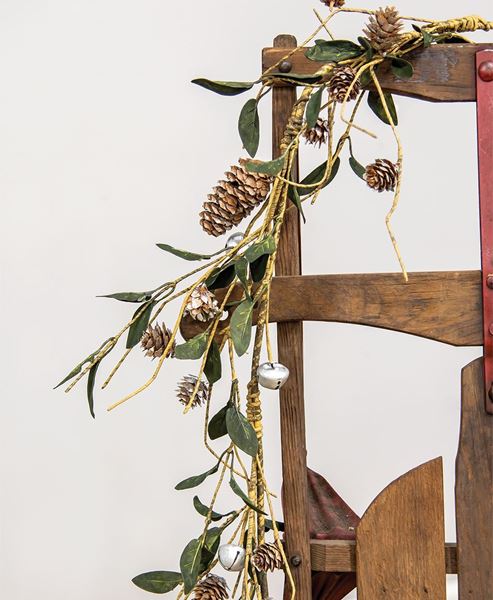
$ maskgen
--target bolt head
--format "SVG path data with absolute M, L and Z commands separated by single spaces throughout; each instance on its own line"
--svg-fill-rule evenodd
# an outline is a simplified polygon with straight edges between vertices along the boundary
M 489 289 L 493 289 L 493 274 L 489 274 L 487 275 L 486 284 Z
M 493 61 L 488 60 L 483 62 L 479 65 L 478 72 L 479 76 L 483 82 L 493 82 Z
M 291 557 L 290 561 L 293 567 L 298 567 L 301 565 L 302 561 L 301 557 L 299 555 L 295 555 Z
M 279 64 L 279 71 L 282 73 L 288 73 L 292 70 L 293 66 L 291 61 L 285 60 Z

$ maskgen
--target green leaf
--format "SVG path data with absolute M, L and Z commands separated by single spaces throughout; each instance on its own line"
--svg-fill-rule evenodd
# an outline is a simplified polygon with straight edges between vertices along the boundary
M 243 500 L 245 504 L 257 512 L 261 514 L 267 514 L 262 511 L 251 501 L 247 495 L 241 488 L 235 480 L 233 475 L 231 475 L 230 482 L 230 486 L 233 492 Z
M 244 256 L 250 263 L 256 261 L 260 256 L 267 255 L 272 255 L 276 249 L 276 245 L 274 237 L 272 235 L 268 235 L 258 242 L 249 247 Z
M 266 531 L 269 530 L 273 530 L 273 521 L 269 519 L 265 519 L 265 525 Z M 277 528 L 279 532 L 284 532 L 285 528 L 284 522 L 276 521 Z
M 385 123 L 391 125 L 388 119 L 382 102 L 378 93 L 371 90 L 368 95 L 368 105 L 377 116 Z M 389 111 L 391 117 L 393 121 L 394 125 L 398 125 L 398 119 L 396 110 L 392 95 L 389 93 L 385 93 L 384 95 Z
M 256 99 L 249 99 L 242 109 L 239 118 L 238 128 L 241 140 L 245 149 L 252 158 L 256 155 L 259 146 L 260 134 L 260 126 L 257 102 Z
M 251 263 L 250 268 L 251 275 L 252 281 L 256 283 L 261 281 L 264 277 L 269 260 L 269 255 L 265 254 L 257 259 L 257 260 Z
M 445 33 L 447 34 L 440 35 L 433 38 L 437 44 L 466 44 L 470 45 L 472 43 L 468 39 L 458 34 L 453 34 Z
M 324 176 L 327 168 L 327 160 L 315 169 L 307 176 L 302 180 L 301 185 L 308 185 L 319 184 Z M 337 158 L 332 167 L 331 173 L 328 179 L 322 187 L 325 187 L 331 183 L 337 174 L 340 164 L 340 158 Z M 306 195 L 312 192 L 317 188 L 314 187 L 298 187 L 298 192 L 301 196 Z
M 241 283 L 244 289 L 247 296 L 250 297 L 248 286 L 248 275 L 249 263 L 247 259 L 242 255 L 235 263 L 235 269 L 236 275 Z
M 365 51 L 360 45 L 348 40 L 332 40 L 330 41 L 318 41 L 316 45 L 308 49 L 305 54 L 307 58 L 314 61 L 333 62 L 338 62 L 360 56 Z
M 311 94 L 306 110 L 306 118 L 307 128 L 312 129 L 316 125 L 319 115 L 321 108 L 322 102 L 322 98 L 324 87 L 320 87 L 317 91 Z
M 369 86 L 372 81 L 372 77 L 369 68 L 361 73 L 360 78 L 359 76 L 359 81 L 362 87 L 365 88 Z
M 224 267 L 219 268 L 212 273 L 205 283 L 209 290 L 221 289 L 226 287 L 230 285 L 233 281 L 235 277 L 235 268 L 234 263 L 230 263 Z
M 205 481 L 206 478 L 218 472 L 220 461 L 214 467 L 202 474 L 195 476 L 190 477 L 182 481 L 175 486 L 175 490 L 181 491 L 182 490 L 191 489 L 198 486 Z
M 175 349 L 175 358 L 182 360 L 196 360 L 202 357 L 206 349 L 208 338 L 208 331 L 205 331 L 192 338 L 183 344 L 177 345 Z
M 171 591 L 183 582 L 182 574 L 169 571 L 154 571 L 152 572 L 144 573 L 133 578 L 132 581 L 136 586 L 145 591 L 157 594 L 164 594 Z
M 231 439 L 236 446 L 250 456 L 255 457 L 258 451 L 258 442 L 257 435 L 253 427 L 242 413 L 235 406 L 231 406 L 227 411 L 226 416 L 226 425 L 228 433 Z
M 123 302 L 138 303 L 144 302 L 150 300 L 152 296 L 152 292 L 123 292 L 121 293 L 117 293 L 106 295 L 101 295 L 97 297 L 116 299 Z
M 87 394 L 88 404 L 91 416 L 95 419 L 94 404 L 94 390 L 95 382 L 97 371 L 100 365 L 100 361 L 93 365 L 89 372 L 87 384 Z
M 208 426 L 208 434 L 211 440 L 215 440 L 227 435 L 226 418 L 226 414 L 228 409 L 230 405 L 228 401 L 228 404 L 224 407 L 215 415 L 210 419 Z
M 157 247 L 164 251 L 168 252 L 176 256 L 189 261 L 194 261 L 208 259 L 212 258 L 224 250 L 217 253 L 211 254 L 201 254 L 175 248 L 167 244 L 157 243 Z
M 296 206 L 302 218 L 304 223 L 306 223 L 306 219 L 304 213 L 300 196 L 297 188 L 293 186 L 289 186 L 288 191 L 288 197 L 292 203 Z
M 214 527 L 207 530 L 204 542 L 204 548 L 210 552 L 215 554 L 215 548 L 217 551 L 218 541 L 219 541 L 223 531 L 223 528 L 218 527 Z
M 365 51 L 367 61 L 371 61 L 374 55 L 374 50 L 370 42 L 367 38 L 363 37 L 357 37 L 358 41 L 364 49 Z
M 222 373 L 222 368 L 220 352 L 217 342 L 213 341 L 209 349 L 206 361 L 204 372 L 210 385 L 212 385 L 221 379 Z
M 245 166 L 248 171 L 253 172 L 274 176 L 278 175 L 282 170 L 284 166 L 285 160 L 285 155 L 283 155 L 278 158 L 271 161 L 264 162 L 260 161 L 254 161 L 252 160 L 246 161 Z
M 414 72 L 413 65 L 408 61 L 402 58 L 398 57 L 391 57 L 391 67 L 392 71 L 397 78 L 402 79 L 408 79 L 412 77 Z
M 421 31 L 421 32 L 423 36 L 423 47 L 426 48 L 432 45 L 433 41 L 433 36 L 428 31 L 424 30 Z
M 232 316 L 230 323 L 230 331 L 234 347 L 238 356 L 242 356 L 247 350 L 250 343 L 252 332 L 252 321 L 254 304 L 251 299 L 247 299 L 238 305 Z
M 276 72 L 268 75 L 268 79 L 273 78 L 279 79 L 285 81 L 292 81 L 308 85 L 317 83 L 322 80 L 322 75 L 313 75 L 290 73 L 289 74 Z
M 80 373 L 85 365 L 92 362 L 96 356 L 106 345 L 112 338 L 108 338 L 99 348 L 88 356 L 83 360 L 75 367 L 72 370 L 65 378 L 56 385 L 54 389 L 56 389 Z
M 201 502 L 198 496 L 193 497 L 193 503 L 194 507 L 198 513 L 202 516 L 207 518 L 209 514 L 210 508 Z M 225 515 L 212 511 L 210 517 L 212 521 L 218 521 L 229 515 L 234 514 L 234 511 L 230 512 Z
M 255 82 L 242 82 L 220 81 L 214 81 L 203 78 L 199 78 L 191 81 L 195 84 L 206 89 L 225 96 L 235 96 L 251 89 L 255 84 Z
M 352 155 L 349 159 L 349 163 L 352 169 L 356 175 L 362 179 L 364 179 L 364 176 L 366 171 L 365 167 L 358 162 Z
M 202 543 L 197 539 L 192 539 L 185 548 L 180 559 L 180 568 L 183 579 L 185 594 L 189 594 L 195 586 L 198 578 L 201 559 Z
M 131 349 L 140 342 L 142 336 L 147 329 L 155 302 L 151 302 L 143 305 L 134 313 L 133 317 L 140 315 L 137 319 L 131 326 L 129 329 L 126 345 L 126 349 Z

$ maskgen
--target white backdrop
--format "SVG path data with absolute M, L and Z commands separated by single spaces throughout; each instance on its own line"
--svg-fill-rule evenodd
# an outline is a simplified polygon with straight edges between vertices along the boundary
M 70 397 L 51 388 L 73 366 L 128 319 L 131 307 L 94 296 L 117 291 L 149 289 L 181 272 L 180 261 L 157 250 L 155 241 L 198 250 L 215 250 L 221 242 L 204 236 L 196 218 L 207 192 L 243 151 L 235 131 L 238 112 L 246 98 L 220 98 L 188 83 L 194 76 L 248 80 L 258 77 L 261 50 L 279 33 L 290 32 L 302 39 L 316 27 L 312 9 L 322 4 L 295 0 L 186 2 L 155 0 L 0 0 L 0 88 L 1 306 L 3 315 L 0 522 L 0 589 L 7 600 L 129 600 L 149 597 L 129 583 L 132 576 L 147 570 L 177 568 L 180 551 L 202 526 L 191 505 L 192 493 L 172 490 L 177 481 L 211 466 L 200 440 L 201 413 L 183 417 L 174 397 L 175 382 L 191 368 L 183 362 L 171 362 L 154 388 L 111 414 L 104 408 L 145 379 L 153 366 L 137 352 L 106 393 L 97 393 L 97 421 L 89 418 L 83 384 Z M 408 336 L 360 327 L 306 323 L 306 392 L 310 466 L 325 475 L 360 515 L 383 487 L 405 471 L 439 454 L 445 457 L 447 539 L 454 540 L 453 475 L 458 432 L 460 368 L 479 355 L 480 349 L 459 349 Z M 436 105 L 398 98 L 406 156 L 406 177 L 395 229 L 409 270 L 475 269 L 479 264 L 474 105 Z M 305 273 L 397 271 L 383 221 L 391 197 L 372 193 L 344 166 L 332 186 L 308 212 L 303 232 Z M 359 119 L 380 134 L 377 142 L 355 133 L 354 140 L 361 163 L 395 154 L 391 133 L 364 108 Z M 280 489 L 277 395 L 266 396 L 267 457 L 272 488 Z M 420 2 L 400 0 L 401 13 L 434 17 L 461 16 L 465 2 Z M 364 19 L 349 15 L 333 25 L 338 36 L 356 38 Z M 263 140 L 259 157 L 269 156 L 269 101 L 262 110 Z M 492 17 L 489 0 L 468 2 L 467 11 Z M 315 152 L 307 151 L 302 162 L 305 171 L 321 161 Z M 206 500 L 207 486 L 199 494 Z

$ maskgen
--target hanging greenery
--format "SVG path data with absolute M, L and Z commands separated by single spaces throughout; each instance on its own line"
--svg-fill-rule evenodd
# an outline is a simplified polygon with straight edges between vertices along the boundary
M 385 223 L 404 277 L 408 277 L 391 226 L 391 218 L 398 205 L 403 171 L 403 151 L 397 131 L 398 115 L 392 96 L 384 92 L 379 82 L 379 70 L 387 64 L 399 80 L 413 77 L 413 65 L 405 58 L 416 49 L 446 42 L 465 41 L 461 34 L 470 31 L 492 29 L 493 23 L 474 16 L 440 22 L 401 16 L 393 6 L 372 11 L 345 7 L 345 0 L 322 0 L 330 12 L 324 17 L 317 15 L 320 25 L 299 48 L 287 51 L 285 56 L 253 83 L 195 79 L 193 83 L 218 94 L 232 96 L 248 92 L 258 85 L 258 93 L 246 102 L 240 113 L 238 126 L 240 138 L 249 157 L 240 159 L 213 188 L 200 213 L 200 224 L 207 234 L 218 237 L 240 224 L 248 216 L 255 213 L 242 233 L 235 233 L 212 254 L 201 254 L 158 243 L 160 249 L 198 266 L 179 277 L 148 291 L 110 294 L 106 297 L 136 305 L 129 322 L 85 358 L 58 385 L 69 383 L 67 392 L 86 376 L 89 410 L 94 417 L 94 389 L 98 368 L 122 340 L 126 349 L 101 386 L 106 388 L 133 349 L 140 345 L 146 356 L 155 361 L 154 373 L 146 382 L 110 407 L 110 411 L 146 390 L 158 377 L 167 359 L 196 361 L 196 366 L 178 384 L 177 395 L 186 415 L 191 409 L 204 410 L 204 444 L 212 459 L 203 472 L 185 478 L 176 485 L 176 490 L 196 489 L 209 477 L 216 480 L 214 495 L 204 504 L 196 494 L 191 505 L 205 520 L 201 531 L 185 546 L 178 561 L 180 570 L 143 573 L 132 580 L 140 588 L 160 595 L 177 589 L 179 598 L 218 600 L 229 598 L 268 598 L 267 572 L 282 568 L 291 584 L 293 599 L 296 592 L 279 533 L 282 527 L 273 513 L 272 494 L 265 479 L 260 388 L 279 389 L 290 375 L 285 366 L 275 362 L 269 339 L 269 297 L 282 226 L 288 210 L 303 211 L 303 204 L 314 201 L 341 171 L 345 148 L 350 168 L 371 190 L 394 193 Z M 260 138 L 259 103 L 279 81 L 302 87 L 280 146 L 280 156 L 272 160 L 255 160 Z M 392 128 L 396 144 L 396 158 L 380 157 L 366 167 L 357 161 L 350 136 L 354 129 L 373 136 L 355 120 L 364 96 L 376 117 Z M 352 13 L 368 15 L 368 23 L 356 42 L 335 39 L 327 25 L 337 15 Z M 324 148 L 324 157 L 320 166 L 297 182 L 292 179 L 293 168 L 301 141 Z M 281 72 L 280 65 L 302 48 L 308 58 L 321 66 L 311 75 Z M 250 349 L 252 359 L 246 398 L 242 398 L 235 362 Z M 224 376 L 231 378 L 229 400 L 211 415 L 214 386 Z M 238 500 L 225 515 L 214 509 L 221 490 L 228 485 Z M 162 310 L 174 301 L 178 301 L 176 321 L 171 329 L 158 320 Z M 189 339 L 179 340 L 180 326 L 185 319 L 196 333 Z M 215 568 L 238 573 L 231 590 Z M 337 114 L 344 128 L 336 141 L 335 126 Z M 260 365 L 260 355 L 265 345 L 269 362 Z M 223 445 L 218 453 L 210 441 Z M 321 31 L 331 39 L 317 39 Z M 411 22 L 412 28 L 406 31 L 405 22 Z M 257 325 L 252 343 L 253 323 Z

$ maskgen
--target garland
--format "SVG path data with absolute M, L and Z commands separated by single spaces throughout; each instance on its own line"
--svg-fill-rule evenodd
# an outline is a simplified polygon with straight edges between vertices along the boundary
M 260 387 L 278 389 L 286 380 L 290 372 L 274 360 L 269 337 L 269 299 L 279 240 L 286 212 L 297 208 L 303 216 L 303 202 L 313 202 L 338 173 L 343 149 L 348 146 L 350 167 L 371 189 L 395 193 L 386 220 L 386 227 L 406 281 L 406 271 L 390 222 L 398 205 L 403 171 L 403 151 L 397 130 L 398 118 L 392 95 L 383 92 L 378 78 L 379 68 L 387 62 L 400 80 L 413 77 L 413 65 L 404 57 L 418 48 L 453 42 L 470 43 L 459 34 L 479 30 L 490 31 L 493 23 L 476 16 L 437 22 L 419 18 L 400 16 L 393 6 L 375 11 L 344 7 L 344 0 L 323 0 L 330 12 L 324 19 L 315 10 L 320 26 L 301 46 L 290 51 L 255 82 L 228 82 L 197 79 L 194 83 L 219 94 L 233 96 L 260 86 L 256 97 L 248 101 L 240 113 L 239 134 L 250 158 L 241 160 L 213 190 L 200 216 L 204 231 L 218 237 L 258 208 L 244 232 L 231 235 L 225 246 L 209 256 L 158 244 L 160 249 L 188 261 L 202 263 L 189 272 L 150 291 L 111 294 L 106 297 L 139 305 L 129 322 L 82 361 L 58 385 L 68 383 L 67 392 L 86 376 L 89 409 L 94 418 L 94 390 L 98 367 L 126 335 L 126 349 L 101 386 L 106 388 L 131 352 L 140 342 L 147 355 L 157 360 L 153 374 L 145 383 L 108 408 L 112 410 L 151 386 L 168 358 L 199 361 L 196 375 L 186 376 L 179 385 L 178 398 L 184 405 L 185 415 L 191 408 L 204 407 L 204 445 L 214 460 L 210 470 L 177 483 L 176 490 L 194 489 L 209 477 L 217 476 L 217 484 L 208 505 L 195 496 L 192 503 L 204 520 L 202 532 L 187 544 L 180 557 L 180 570 L 143 573 L 132 580 L 141 589 L 162 594 L 178 588 L 178 598 L 215 599 L 268 599 L 267 572 L 283 568 L 291 586 L 291 599 L 297 594 L 280 535 L 282 524 L 277 522 L 272 505 L 272 494 L 265 478 Z M 254 160 L 258 148 L 260 132 L 258 104 L 280 81 L 303 86 L 286 128 L 278 158 L 271 161 Z M 354 121 L 364 96 L 376 116 L 391 127 L 397 147 L 397 160 L 379 159 L 365 167 L 355 159 L 350 134 L 355 129 L 376 137 Z M 360 13 L 370 16 L 363 35 L 356 42 L 335 39 L 327 25 L 338 13 Z M 299 183 L 291 178 L 301 140 L 327 148 L 325 161 Z M 231 386 L 229 401 L 211 418 L 213 386 L 222 376 L 221 351 L 229 358 Z M 324 64 L 313 76 L 281 73 L 283 62 L 305 46 L 307 58 Z M 242 400 L 235 365 L 236 356 L 242 357 L 251 345 L 254 310 L 257 319 L 246 399 Z M 216 512 L 215 503 L 226 480 L 238 499 L 238 506 L 226 515 Z M 172 330 L 158 323 L 160 312 L 174 300 L 182 301 Z M 222 576 L 211 573 L 219 564 L 224 570 L 238 572 L 231 592 Z M 196 335 L 177 344 L 181 324 L 195 327 Z M 334 129 L 338 106 L 344 130 L 336 143 Z M 220 454 L 210 441 L 227 439 Z M 264 342 L 269 362 L 259 364 Z M 412 30 L 402 32 L 404 21 L 412 21 Z M 314 39 L 323 30 L 330 36 L 328 40 Z M 349 116 L 345 115 L 350 102 L 354 106 Z M 322 111 L 327 110 L 327 119 L 321 118 Z

